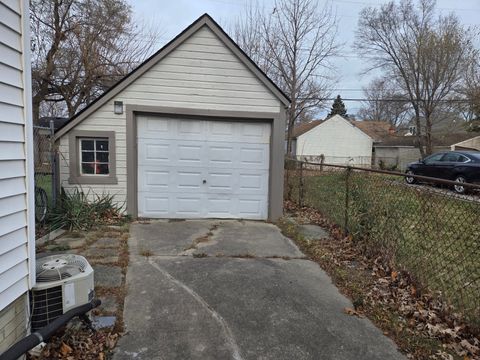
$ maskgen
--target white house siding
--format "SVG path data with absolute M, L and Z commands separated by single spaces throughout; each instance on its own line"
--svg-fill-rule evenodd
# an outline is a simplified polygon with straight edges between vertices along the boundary
M 269 90 L 224 44 L 207 26 L 204 26 L 114 98 L 76 126 L 74 130 L 84 130 L 115 131 L 116 143 L 117 185 L 81 185 L 85 192 L 90 190 L 95 193 L 112 193 L 119 204 L 124 204 L 126 200 L 126 112 L 117 116 L 113 112 L 113 101 L 123 101 L 124 107 L 129 104 L 186 108 L 237 111 L 273 112 L 278 113 L 281 103 Z M 60 138 L 60 169 L 62 186 L 67 190 L 80 186 L 68 183 L 69 173 L 69 143 L 68 132 Z
M 16 0 L 0 1 L 0 353 L 25 333 L 26 325 L 27 306 L 25 301 L 26 293 L 34 282 L 34 230 L 33 215 L 27 209 L 33 209 L 33 197 L 26 194 L 32 194 L 33 149 L 31 143 L 30 72 L 28 6 L 28 1 Z
M 369 166 L 371 163 L 373 140 L 366 134 L 343 118 L 337 115 L 329 119 L 301 135 L 296 138 L 296 149 L 295 153 L 298 158 L 306 158 L 312 160 L 318 160 L 323 154 L 325 163 L 346 165 Z

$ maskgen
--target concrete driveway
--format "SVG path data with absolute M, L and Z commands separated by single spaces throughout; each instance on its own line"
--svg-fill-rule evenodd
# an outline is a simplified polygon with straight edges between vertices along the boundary
M 261 222 L 208 220 L 204 221 L 153 221 L 147 224 L 136 224 L 131 227 L 130 249 L 131 259 L 127 275 L 128 294 L 126 298 L 124 314 L 127 333 L 119 342 L 114 359 L 276 359 L 404 359 L 391 340 L 384 336 L 370 321 L 345 314 L 342 310 L 353 305 L 332 285 L 330 278 L 313 262 L 306 260 L 298 248 L 273 225 Z

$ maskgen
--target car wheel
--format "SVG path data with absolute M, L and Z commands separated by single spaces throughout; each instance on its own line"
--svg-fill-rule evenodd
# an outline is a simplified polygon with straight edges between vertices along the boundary
M 412 184 L 416 183 L 416 179 L 412 176 L 408 176 L 411 175 L 415 175 L 413 171 L 412 170 L 408 170 L 406 173 L 405 180 L 408 184 Z
M 467 191 L 465 187 L 461 185 L 454 185 L 454 190 L 459 194 L 465 194 Z M 464 176 L 457 176 L 455 179 L 456 182 L 463 183 L 467 182 Z

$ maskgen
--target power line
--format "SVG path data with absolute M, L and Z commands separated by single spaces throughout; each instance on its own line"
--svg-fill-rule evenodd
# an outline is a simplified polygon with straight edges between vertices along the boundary
M 342 98 L 342 101 L 363 102 L 411 102 L 411 100 L 405 99 L 377 99 L 355 98 Z M 470 100 L 466 99 L 451 99 L 447 100 L 434 100 L 434 102 L 449 103 L 467 103 L 471 102 Z M 321 99 L 315 98 L 299 98 L 299 100 L 318 100 L 333 101 L 337 99 L 335 98 L 325 98 Z M 417 102 L 427 101 L 428 100 L 422 99 L 418 99 Z
M 379 6 L 384 4 L 382 3 L 378 3 L 362 1 L 354 0 L 332 0 L 333 3 L 338 3 L 355 4 L 362 5 L 375 6 Z M 440 10 L 455 11 L 464 11 L 469 12 L 476 11 L 480 11 L 480 9 L 470 8 L 448 8 L 438 7 L 436 8 Z

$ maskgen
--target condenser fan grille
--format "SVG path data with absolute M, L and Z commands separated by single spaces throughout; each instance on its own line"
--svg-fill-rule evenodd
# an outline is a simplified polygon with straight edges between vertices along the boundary
M 63 314 L 63 305 L 62 286 L 56 286 L 56 287 L 40 290 L 33 290 L 30 294 L 30 304 L 32 311 L 31 323 L 32 333 L 45 326 Z
M 83 257 L 71 254 L 67 254 L 65 255 L 54 255 L 38 259 L 36 265 L 36 278 L 37 282 L 42 283 L 63 280 L 69 278 L 85 271 L 85 270 L 88 265 L 87 261 Z

